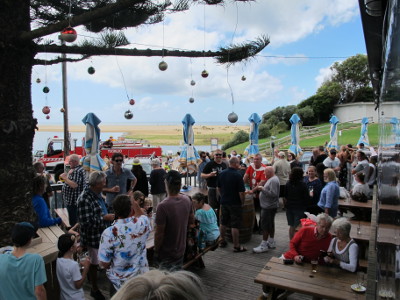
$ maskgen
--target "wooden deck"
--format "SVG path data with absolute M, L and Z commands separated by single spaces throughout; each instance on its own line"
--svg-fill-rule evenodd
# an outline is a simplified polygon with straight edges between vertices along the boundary
M 279 256 L 288 249 L 289 242 L 288 233 L 288 229 L 285 212 L 279 211 L 276 216 L 276 239 L 277 248 L 266 253 L 258 254 L 252 253 L 252 248 L 257 247 L 261 241 L 262 236 L 257 234 L 253 235 L 251 240 L 244 245 L 249 251 L 241 253 L 233 253 L 231 243 L 228 243 L 228 248 L 219 248 L 215 251 L 209 251 L 203 258 L 206 266 L 205 269 L 197 269 L 193 267 L 189 269 L 200 277 L 205 285 L 208 293 L 208 299 L 253 300 L 262 294 L 262 288 L 260 284 L 254 283 L 254 279 L 269 259 L 274 256 Z M 109 284 L 104 271 L 100 271 L 99 285 L 104 295 L 109 299 Z M 301 300 L 312 299 L 311 297 L 299 294 L 292 294 L 286 299 L 293 300 Z M 90 285 L 86 282 L 84 287 L 86 299 L 91 299 L 90 294 Z

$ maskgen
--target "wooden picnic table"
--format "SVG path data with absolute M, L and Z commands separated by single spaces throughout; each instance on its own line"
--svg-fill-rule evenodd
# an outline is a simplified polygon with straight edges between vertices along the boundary
M 201 193 L 207 196 L 208 194 L 208 193 L 207 189 L 203 189 L 199 187 L 191 187 L 190 190 L 184 191 L 181 190 L 181 193 L 191 197 L 195 194 L 197 193 Z
M 37 233 L 39 237 L 33 240 L 30 246 L 27 250 L 28 253 L 36 253 L 42 256 L 44 260 L 45 264 L 49 263 L 53 261 L 57 258 L 58 252 L 57 243 L 60 235 L 64 234 L 64 231 L 57 225 L 38 229 Z
M 353 208 L 357 208 L 372 209 L 372 200 L 368 200 L 367 202 L 362 202 L 353 200 L 350 198 L 346 199 L 339 199 L 338 204 L 339 202 L 339 207 L 345 207 L 350 209 Z
M 365 294 L 356 293 L 351 289 L 351 285 L 357 282 L 357 275 L 336 267 L 331 267 L 322 265 L 318 265 L 317 269 L 317 273 L 311 273 L 311 264 L 305 263 L 302 265 L 295 264 L 291 265 L 284 265 L 283 260 L 273 256 L 266 265 L 256 277 L 253 282 L 271 287 L 270 298 L 271 300 L 273 290 L 278 289 L 282 289 L 293 292 L 309 295 L 326 299 L 334 299 L 338 300 L 342 299 L 349 300 L 353 299 L 360 300 L 365 299 Z
M 69 217 L 68 210 L 65 208 L 56 208 L 54 210 L 58 216 L 59 217 L 60 217 L 62 221 L 62 225 L 67 229 L 71 228 L 70 222 L 69 221 Z
M 377 238 L 378 242 L 382 243 L 393 244 L 395 245 L 399 242 L 394 238 L 400 236 L 400 226 L 395 225 L 391 224 L 379 224 L 377 232 Z M 371 222 L 350 220 L 351 225 L 352 224 L 350 236 L 355 240 L 364 241 L 370 241 L 371 226 Z

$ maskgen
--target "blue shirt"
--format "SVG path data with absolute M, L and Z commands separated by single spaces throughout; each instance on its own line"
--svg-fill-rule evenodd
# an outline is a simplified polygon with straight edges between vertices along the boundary
M 337 216 L 338 205 L 338 201 L 340 194 L 339 186 L 338 185 L 335 181 L 332 181 L 327 183 L 324 187 L 321 192 L 320 201 L 319 199 L 318 206 L 322 209 L 329 208 L 329 215 L 333 218 Z
M 36 213 L 38 217 L 39 225 L 39 227 L 46 227 L 54 225 L 62 223 L 61 222 L 61 218 L 52 218 L 50 214 L 50 212 L 46 204 L 42 195 L 34 195 L 32 199 L 33 206 Z
M 200 230 L 202 231 L 205 236 L 205 241 L 214 241 L 219 237 L 220 233 L 219 228 L 217 224 L 217 218 L 215 213 L 213 209 L 211 208 L 207 211 L 202 209 L 198 209 L 195 213 L 195 218 L 199 221 L 200 225 Z
M 9 253 L 0 255 L 0 299 L 13 299 L 36 300 L 35 291 L 34 293 L 35 287 L 43 284 L 47 281 L 44 262 L 40 255 L 36 254 L 27 253 L 17 259 L 13 254 Z
M 123 168 L 122 167 L 121 174 L 117 175 L 115 174 L 114 169 L 112 166 L 110 169 L 106 171 L 107 188 L 111 188 L 117 185 L 120 187 L 120 191 L 117 193 L 111 192 L 107 192 L 106 195 L 106 202 L 108 206 L 108 207 L 112 207 L 112 202 L 117 195 L 122 194 L 126 194 L 128 189 L 127 188 L 127 183 L 128 179 L 133 180 L 136 178 L 130 170 Z

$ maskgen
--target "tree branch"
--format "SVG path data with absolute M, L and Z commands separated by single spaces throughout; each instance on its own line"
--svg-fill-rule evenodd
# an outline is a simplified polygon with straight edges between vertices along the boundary
M 84 55 L 80 58 L 65 58 L 57 57 L 56 59 L 50 60 L 34 59 L 33 65 L 51 65 L 63 62 L 78 62 L 86 59 L 92 56 L 88 55 Z
M 262 36 L 255 41 L 225 48 L 220 48 L 220 51 L 192 51 L 170 50 L 135 49 L 100 47 L 91 45 L 75 46 L 69 46 L 47 45 L 44 50 L 39 45 L 37 48 L 37 52 L 55 53 L 76 54 L 86 55 L 90 56 L 95 55 L 105 55 L 128 56 L 157 56 L 161 57 L 165 56 L 170 57 L 191 57 L 195 58 L 200 57 L 212 57 L 216 59 L 218 63 L 230 65 L 253 57 L 257 55 L 261 51 L 270 43 L 269 39 L 265 36 Z
M 150 57 L 154 56 L 187 57 L 215 57 L 223 54 L 219 51 L 191 51 L 169 50 L 165 49 L 163 50 L 141 49 L 135 49 L 107 48 L 91 46 L 90 47 L 70 46 L 47 45 L 44 52 L 43 47 L 38 47 L 37 52 L 56 53 L 75 54 L 79 54 L 83 55 L 86 54 L 90 56 L 95 55 L 105 55 L 128 56 L 146 56 Z
M 116 13 L 125 9 L 129 7 L 142 2 L 142 0 L 120 0 L 115 3 L 105 6 L 106 7 L 96 9 L 96 10 L 81 14 L 75 17 L 72 17 L 70 21 L 68 20 L 60 21 L 59 23 L 36 29 L 29 32 L 22 32 L 20 36 L 21 40 L 31 40 L 61 31 L 70 24 L 73 26 L 77 26 L 82 25 L 96 19 L 108 16 L 108 15 Z

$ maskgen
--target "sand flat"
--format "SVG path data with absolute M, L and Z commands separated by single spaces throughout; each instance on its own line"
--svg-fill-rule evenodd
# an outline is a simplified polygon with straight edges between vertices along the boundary
M 138 134 L 143 135 L 174 135 L 178 133 L 182 133 L 182 125 L 110 125 L 106 124 L 104 125 L 100 124 L 101 131 L 106 132 L 123 132 L 129 135 L 134 135 Z M 206 133 L 219 134 L 229 133 L 235 131 L 242 130 L 249 131 L 249 126 L 227 125 L 196 125 L 196 123 L 193 127 L 195 134 L 198 132 Z M 39 131 L 46 132 L 58 132 L 63 131 L 63 125 L 55 125 L 39 124 Z M 69 132 L 85 132 L 85 125 L 69 125 Z

